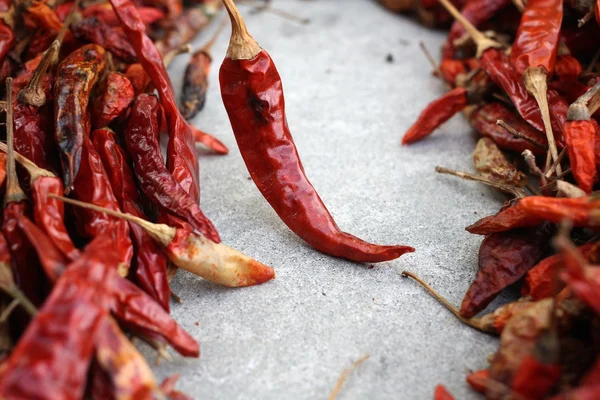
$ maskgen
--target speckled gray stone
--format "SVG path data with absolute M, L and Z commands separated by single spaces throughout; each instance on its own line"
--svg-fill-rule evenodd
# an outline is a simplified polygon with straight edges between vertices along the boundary
M 429 101 L 444 92 L 443 84 L 431 76 L 431 68 L 418 47 L 419 39 L 436 55 L 445 35 L 428 29 L 405 17 L 388 14 L 372 0 L 277 0 L 274 5 L 311 19 L 310 25 L 299 25 L 267 13 L 252 14 L 247 7 L 240 6 L 252 35 L 273 57 L 285 86 L 288 120 L 308 175 L 342 229 L 376 243 L 413 245 L 417 251 L 393 262 L 378 264 L 374 269 L 325 256 L 311 249 L 287 229 L 256 189 L 239 154 L 218 89 L 218 69 L 228 44 L 228 31 L 216 42 L 206 109 L 193 121 L 196 125 L 220 137 L 232 150 L 225 158 L 201 153 L 201 206 L 219 230 L 224 242 L 276 268 L 277 279 L 261 286 L 235 290 L 218 287 L 181 270 L 173 281 L 173 289 L 185 303 L 172 305 L 173 316 L 201 343 L 200 359 L 176 358 L 153 369 L 159 379 L 174 373 L 182 374 L 178 388 L 198 399 L 326 399 L 344 368 L 366 353 L 372 355 L 348 380 L 338 399 L 431 399 L 436 384 L 445 383 L 458 399 L 477 399 L 463 381 L 468 370 L 485 368 L 487 356 L 497 348 L 497 340 L 463 326 L 413 282 L 400 277 L 402 269 L 416 272 L 458 305 L 477 269 L 477 251 L 482 238 L 467 233 L 463 228 L 483 216 L 497 211 L 502 197 L 487 188 L 433 172 L 436 165 L 472 171 L 471 153 L 477 138 L 461 116 L 452 119 L 427 140 L 408 147 L 398 145 L 402 134 Z M 180 86 L 186 56 L 179 57 L 170 69 L 176 88 Z M 194 43 L 197 47 L 211 35 L 214 25 Z M 389 53 L 394 62 L 385 61 Z

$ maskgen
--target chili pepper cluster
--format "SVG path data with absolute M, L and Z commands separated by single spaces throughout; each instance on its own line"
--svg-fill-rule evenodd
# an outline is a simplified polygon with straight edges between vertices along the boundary
M 452 305 L 419 277 L 407 271 L 402 274 L 415 280 L 465 324 L 486 333 L 500 337 L 499 348 L 489 359 L 489 368 L 468 374 L 465 382 L 489 399 L 600 399 L 600 248 L 598 236 L 600 205 L 598 201 L 600 154 L 600 129 L 597 111 L 600 106 L 599 70 L 600 2 L 569 0 L 490 1 L 486 0 L 439 0 L 434 2 L 439 24 L 450 24 L 450 31 L 442 49 L 442 62 L 434 66 L 436 75 L 444 81 L 450 91 L 429 104 L 405 133 L 401 143 L 406 145 L 422 140 L 461 110 L 480 137 L 473 154 L 475 174 L 437 167 L 436 171 L 491 185 L 511 197 L 496 214 L 479 220 L 466 228 L 469 233 L 483 236 L 478 255 L 479 269 L 460 306 Z M 509 287 L 519 289 L 522 298 L 479 316 L 498 295 Z M 393 12 L 426 6 L 424 1 L 379 1 Z M 440 384 L 433 395 L 436 400 L 448 400 L 454 397 Z
M 222 1 L 122 0 L 86 3 L 31 0 L 9 0 L 0 4 L 0 68 L 6 141 L 0 143 L 0 180 L 4 208 L 0 220 L 0 398 L 5 399 L 183 399 L 189 397 L 175 390 L 176 376 L 158 384 L 144 359 L 130 341 L 135 337 L 151 345 L 161 357 L 168 357 L 167 345 L 185 357 L 199 357 L 199 344 L 169 316 L 171 292 L 169 282 L 179 267 L 224 287 L 242 287 L 264 283 L 276 277 L 273 268 L 221 243 L 217 229 L 201 209 L 197 143 L 221 155 L 229 151 L 218 139 L 188 123 L 204 106 L 211 60 L 210 49 L 227 18 L 210 41 L 191 56 L 185 75 L 182 99 L 177 100 L 165 66 L 177 55 L 190 50 L 188 42 L 218 15 Z M 354 261 L 371 263 L 391 260 L 415 249 L 406 245 L 373 245 L 340 229 L 306 176 L 288 126 L 280 77 L 270 56 L 253 39 L 232 0 L 223 0 L 232 28 L 230 46 L 220 71 L 221 94 L 240 150 L 253 181 L 284 223 L 303 240 L 320 252 Z M 160 134 L 169 135 L 165 161 L 160 144 Z

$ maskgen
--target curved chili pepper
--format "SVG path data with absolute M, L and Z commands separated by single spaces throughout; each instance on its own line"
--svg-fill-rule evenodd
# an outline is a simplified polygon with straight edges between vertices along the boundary
M 422 111 L 417 120 L 406 132 L 402 140 L 402 144 L 410 144 L 422 139 L 430 134 L 437 128 L 457 113 L 463 110 L 469 104 L 467 90 L 462 87 L 457 87 L 432 102 Z
M 111 26 L 118 26 L 120 22 L 113 9 L 109 3 L 99 3 L 97 4 L 88 4 L 82 11 L 82 16 L 85 18 L 94 17 Z M 141 19 L 147 26 L 157 22 L 162 21 L 165 17 L 165 13 L 160 9 L 153 7 L 138 6 L 137 9 Z
M 87 108 L 91 92 L 105 66 L 105 52 L 103 48 L 94 44 L 90 44 L 81 47 L 66 57 L 58 67 L 54 88 L 55 94 L 54 113 L 56 125 L 55 130 L 55 136 L 59 148 L 64 180 L 65 193 L 69 193 L 73 185 L 78 172 L 81 159 L 81 149 L 84 138 L 89 137 L 90 123 Z
M 180 114 L 176 103 L 172 85 L 157 48 L 146 34 L 146 30 L 136 10 L 133 2 L 129 0 L 110 0 L 115 12 L 119 18 L 126 33 L 135 50 L 139 61 L 157 89 L 160 97 L 162 106 L 167 118 L 169 126 L 169 140 L 167 148 L 167 167 L 175 179 L 197 204 L 199 201 L 199 166 L 193 138 L 189 126 Z
M 141 200 L 124 150 L 116 143 L 115 134 L 108 129 L 95 130 L 92 136 L 92 141 L 101 158 L 110 181 L 114 193 L 123 211 L 141 218 L 145 218 L 141 205 Z M 137 224 L 129 223 L 135 250 L 134 259 L 134 269 L 137 282 L 141 288 L 163 306 L 165 310 L 169 311 L 170 290 L 166 272 L 166 257 L 151 237 Z
M 483 218 L 466 228 L 467 231 L 473 234 L 488 235 L 493 233 L 502 232 L 519 227 L 533 227 L 537 226 L 543 222 L 543 219 L 529 215 L 524 209 L 520 201 L 510 204 L 499 211 L 497 214 Z
M 191 127 L 194 138 L 195 143 L 200 143 L 216 153 L 225 155 L 229 153 L 228 147 L 215 137 L 199 129 L 192 125 Z
M 154 96 L 143 94 L 137 97 L 132 108 L 125 134 L 125 140 L 129 153 L 133 159 L 134 170 L 139 181 L 141 190 L 157 205 L 167 211 L 183 218 L 207 237 L 216 242 L 220 241 L 217 232 L 194 201 L 178 183 L 165 167 L 159 143 L 158 118 L 159 105 L 157 100 Z
M 445 386 L 440 384 L 436 386 L 434 394 L 434 400 L 454 400 L 454 398 L 450 393 L 445 387 Z
M 4 60 L 4 59 L 8 53 L 13 47 L 15 43 L 15 36 L 12 29 L 7 25 L 6 25 L 4 21 L 0 21 L 0 61 Z
M 575 57 L 568 55 L 557 56 L 553 72 L 562 80 L 570 80 L 570 81 L 578 79 L 579 75 L 582 73 L 583 69 L 579 61 Z
M 500 103 L 488 103 L 477 108 L 468 114 L 468 119 L 472 127 L 480 134 L 493 140 L 500 148 L 521 153 L 525 150 L 529 150 L 536 154 L 543 155 L 545 152 L 544 146 L 547 146 L 547 140 L 545 135 L 530 125 L 520 117 Z M 527 137 L 540 144 L 539 147 L 523 139 L 516 137 L 497 124 L 497 120 L 502 120 L 518 132 Z
M 568 152 L 573 175 L 579 187 L 589 194 L 592 190 L 596 174 L 596 165 L 594 149 L 596 138 L 596 131 L 592 122 L 589 120 L 569 120 L 564 125 L 564 137 Z
M 92 128 L 101 128 L 109 125 L 114 120 L 124 114 L 134 100 L 134 89 L 131 83 L 125 75 L 111 71 L 100 85 L 100 89 L 94 101 L 92 113 Z
M 220 70 L 221 93 L 237 142 L 251 177 L 265 198 L 288 227 L 301 238 L 318 250 L 328 254 L 360 262 L 378 262 L 391 260 L 415 249 L 407 246 L 382 246 L 371 244 L 340 230 L 305 174 L 285 118 L 284 99 L 279 75 L 269 55 L 261 49 L 247 32 L 244 24 L 232 1 L 226 0 L 225 4 L 230 14 L 233 26 L 231 44 L 248 42 L 246 46 L 230 48 Z
M 479 370 L 470 373 L 467 377 L 466 381 L 470 386 L 471 388 L 480 393 L 485 394 L 487 388 L 487 384 L 489 380 L 489 370 Z
M 89 138 L 85 138 L 83 142 L 80 173 L 74 183 L 73 193 L 78 199 L 116 211 L 120 211 L 119 204 L 112 190 L 111 185 L 99 155 L 94 148 Z M 124 276 L 129 267 L 133 252 L 133 246 L 131 241 L 127 222 L 98 212 L 76 209 L 76 216 L 82 222 L 77 226 L 83 237 L 93 238 L 101 234 L 109 229 L 115 237 L 116 242 L 110 249 L 119 256 L 121 267 L 126 269 L 119 272 Z
M 70 265 L 64 274 L 59 278 L 50 295 L 19 341 L 8 359 L 0 367 L 0 398 L 22 398 L 46 400 L 62 399 L 69 400 L 77 400 L 83 397 L 89 364 L 94 353 L 94 337 L 101 323 L 108 314 L 111 283 L 116 272 L 114 266 L 118 261 L 107 249 L 113 246 L 113 238 L 101 235 L 89 244 L 79 260 Z
M 34 1 L 32 5 L 27 9 L 27 13 L 35 20 L 38 26 L 46 30 L 50 30 L 52 31 L 59 32 L 62 27 L 62 23 L 52 8 L 45 3 L 40 1 Z
M 511 0 L 468 0 L 461 10 L 461 14 L 476 27 L 477 27 L 493 18 L 497 13 L 511 4 Z M 465 34 L 465 30 L 462 24 L 458 21 L 454 21 L 442 49 L 442 55 L 443 59 L 451 59 L 455 57 L 455 51 L 454 41 L 460 38 Z
M 519 280 L 533 267 L 540 261 L 547 249 L 547 243 L 552 231 L 549 224 L 543 224 L 538 227 L 530 229 L 516 230 L 492 234 L 486 237 L 482 243 L 479 252 L 479 269 L 476 277 L 464 297 L 460 311 L 461 316 L 468 318 L 472 317 L 481 311 L 504 289 Z
M 71 30 L 77 39 L 88 41 L 101 46 L 112 53 L 117 57 L 128 63 L 135 63 L 137 60 L 136 54 L 131 44 L 128 40 L 126 35 L 120 27 L 113 27 L 94 17 L 83 19 L 73 24 Z

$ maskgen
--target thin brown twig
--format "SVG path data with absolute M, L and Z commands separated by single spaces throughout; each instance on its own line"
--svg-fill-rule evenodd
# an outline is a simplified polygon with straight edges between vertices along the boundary
M 328 399 L 331 400 L 335 400 L 340 392 L 343 385 L 348 377 L 358 366 L 369 358 L 369 354 L 366 354 L 357 361 L 353 363 L 351 367 L 345 369 L 340 376 L 337 382 Z
M 419 46 L 424 55 L 431 65 L 434 70 L 435 74 L 441 79 L 443 79 L 443 76 L 438 64 L 437 63 L 431 54 L 426 47 L 423 41 L 419 41 Z
M 566 154 L 566 148 L 564 148 L 558 156 L 558 157 L 555 162 L 550 165 L 549 169 L 546 170 L 545 176 L 549 179 L 552 174 L 553 174 L 555 169 L 559 170 L 557 169 L 558 166 Z M 557 175 L 557 179 L 560 176 L 564 176 L 562 171 Z
M 516 138 L 519 138 L 524 140 L 531 144 L 544 149 L 548 149 L 548 146 L 538 142 L 530 137 L 519 132 L 512 127 L 503 120 L 499 118 L 496 122 L 496 124 L 500 126 L 505 129 L 505 130 Z
M 498 182 L 495 182 L 489 179 L 482 176 L 454 170 L 438 166 L 434 169 L 439 173 L 447 174 L 456 176 L 466 180 L 476 181 L 496 188 L 504 192 L 509 193 L 518 198 L 522 198 L 526 197 L 526 193 L 522 189 L 512 185 L 509 185 Z

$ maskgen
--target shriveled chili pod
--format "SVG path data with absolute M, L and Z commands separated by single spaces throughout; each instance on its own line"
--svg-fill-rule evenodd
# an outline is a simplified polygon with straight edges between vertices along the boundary
M 81 200 L 117 211 L 121 210 L 118 202 L 112 190 L 111 184 L 98 153 L 88 137 L 83 140 L 80 174 L 76 179 L 73 186 L 73 192 L 75 197 Z M 126 221 L 109 216 L 105 214 L 77 208 L 74 212 L 76 217 L 80 222 L 77 227 L 81 235 L 90 239 L 100 235 L 105 231 L 110 230 L 115 237 L 115 243 L 110 250 L 117 254 L 121 262 L 119 271 L 122 276 L 127 276 L 133 254 L 133 245 L 130 238 L 129 226 Z
M 230 15 L 232 26 L 232 33 L 229 50 L 220 70 L 221 94 L 241 153 L 250 174 L 257 187 L 285 224 L 296 234 L 316 249 L 328 254 L 359 262 L 380 262 L 395 259 L 405 253 L 415 251 L 411 246 L 381 246 L 368 243 L 356 237 L 341 231 L 306 176 L 286 121 L 283 92 L 279 75 L 268 53 L 261 49 L 249 33 L 233 1 L 225 0 L 224 3 Z
M 109 250 L 113 244 L 112 238 L 105 236 L 99 236 L 87 246 L 81 258 L 71 264 L 64 274 L 59 278 L 50 295 L 19 341 L 8 359 L 0 365 L 0 397 L 9 399 L 20 398 L 47 400 L 61 399 L 74 400 L 82 398 L 86 384 L 88 367 L 93 356 L 94 344 L 93 338 L 103 320 L 109 314 L 110 284 L 116 272 L 114 266 L 117 261 Z
M 462 87 L 457 87 L 430 103 L 422 112 L 415 123 L 407 130 L 402 139 L 402 144 L 409 144 L 417 141 L 429 135 L 437 128 L 457 113 L 463 110 L 469 104 L 468 93 L 467 89 Z
M 543 224 L 536 228 L 503 232 L 490 235 L 485 238 L 480 247 L 479 254 L 479 268 L 475 279 L 466 293 L 461 306 L 460 313 L 465 318 L 472 317 L 484 309 L 502 290 L 516 282 L 541 260 L 547 249 L 547 243 L 552 231 L 550 224 Z
M 136 99 L 132 108 L 125 134 L 125 141 L 128 151 L 132 158 L 134 169 L 142 191 L 154 204 L 171 213 L 184 219 L 208 238 L 216 242 L 220 241 L 218 234 L 212 224 L 204 215 L 194 200 L 175 179 L 165 167 L 159 141 L 159 124 L 158 119 L 159 105 L 156 97 L 146 94 L 141 94 Z
M 204 107 L 206 100 L 206 93 L 208 86 L 208 77 L 212 62 L 211 49 L 225 25 L 224 19 L 211 39 L 200 49 L 193 53 L 186 67 L 183 80 L 181 98 L 179 107 L 182 115 L 185 119 L 189 120 L 195 117 Z
M 54 105 L 55 129 L 55 137 L 58 144 L 63 173 L 63 180 L 66 194 L 71 190 L 80 167 L 82 146 L 84 138 L 88 137 L 90 132 L 90 117 L 87 109 L 91 92 L 105 67 L 105 49 L 92 43 L 81 47 L 66 57 L 58 67 L 56 79 L 54 86 L 55 101 Z
M 197 144 L 199 143 L 218 154 L 228 154 L 229 152 L 228 147 L 215 137 L 193 126 L 191 126 L 192 131 L 194 138 L 195 143 Z
M 88 4 L 81 12 L 84 18 L 94 17 L 111 26 L 117 26 L 121 23 L 115 14 L 111 5 L 107 2 L 104 3 Z M 160 21 L 164 19 L 165 13 L 160 9 L 153 7 L 138 6 L 137 9 L 144 24 L 149 25 Z
M 129 80 L 133 87 L 136 95 L 143 93 L 150 82 L 150 79 L 144 70 L 143 66 L 139 63 L 129 64 L 125 72 L 125 75 Z
M 132 84 L 126 76 L 117 72 L 112 71 L 107 74 L 104 80 L 100 85 L 99 93 L 97 93 L 92 108 L 91 116 L 92 118 L 92 128 L 102 128 L 109 125 L 113 121 L 123 115 L 129 107 L 133 101 L 135 93 Z
M 487 386 L 489 379 L 489 370 L 479 370 L 470 373 L 467 377 L 466 381 L 471 387 L 471 388 L 480 393 L 485 394 Z
M 104 213 L 136 223 L 146 230 L 158 243 L 164 246 L 167 256 L 176 266 L 198 275 L 205 279 L 225 286 L 232 287 L 248 286 L 266 282 L 276 277 L 273 269 L 225 245 L 212 242 L 204 237 L 187 230 L 173 228 L 163 224 L 154 224 L 129 214 L 125 214 L 66 198 L 59 198 L 64 202 Z
M 109 51 L 122 60 L 129 63 L 135 63 L 137 60 L 136 54 L 131 44 L 127 39 L 127 37 L 120 27 L 111 26 L 94 17 L 90 17 L 79 21 L 73 24 L 72 29 L 74 36 L 80 40 L 93 43 L 102 47 Z
M 108 129 L 100 129 L 93 132 L 92 139 L 95 148 L 100 156 L 115 195 L 123 211 L 141 218 L 145 218 L 142 208 L 142 203 L 126 153 L 117 143 L 114 132 Z M 166 272 L 166 257 L 151 237 L 137 224 L 129 223 L 135 251 L 134 256 L 134 268 L 136 280 L 142 289 L 151 296 L 168 311 L 169 309 L 170 290 Z
M 31 17 L 36 21 L 38 26 L 46 30 L 50 30 L 58 33 L 61 29 L 63 24 L 62 23 L 52 8 L 47 4 L 43 2 L 39 1 L 34 1 L 32 5 L 27 8 L 27 14 Z
M 522 199 L 516 202 L 512 202 L 502 208 L 497 214 L 483 218 L 466 228 L 467 231 L 474 234 L 487 235 L 498 232 L 503 232 L 514 228 L 531 227 L 535 227 L 543 222 L 543 218 L 533 216 L 526 212 L 521 203 Z
M 30 176 L 30 183 L 33 200 L 33 206 L 34 218 L 37 225 L 42 228 L 55 245 L 62 253 L 66 257 L 72 261 L 78 258 L 80 254 L 79 250 L 75 247 L 70 237 L 64 224 L 64 204 L 47 196 L 51 194 L 63 196 L 63 188 L 62 181 L 51 172 L 38 167 L 30 160 L 18 153 L 15 153 L 15 159 L 26 169 Z M 0 142 L 0 150 L 7 152 L 7 146 Z
M 472 127 L 480 134 L 493 140 L 500 148 L 521 153 L 525 150 L 529 150 L 538 155 L 545 154 L 547 147 L 547 140 L 544 134 L 530 125 L 519 116 L 500 103 L 493 102 L 478 107 L 467 113 L 467 117 Z M 505 129 L 497 124 L 498 119 L 503 121 L 524 137 L 531 139 L 530 141 L 514 136 Z

